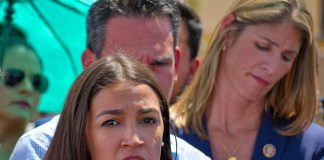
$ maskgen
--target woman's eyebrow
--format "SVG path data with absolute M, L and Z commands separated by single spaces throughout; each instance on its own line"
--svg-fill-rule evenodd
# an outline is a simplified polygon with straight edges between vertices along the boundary
M 150 112 L 158 113 L 159 114 L 158 110 L 157 110 L 154 108 L 142 108 L 138 110 L 138 114 L 143 114 L 152 113 Z
M 120 115 L 124 114 L 124 111 L 120 109 L 112 109 L 110 110 L 104 110 L 100 112 L 96 115 L 96 119 L 97 118 L 104 115 L 108 114 L 115 115 Z
M 266 37 L 260 35 L 259 37 L 260 37 L 266 40 L 272 44 L 276 46 L 279 46 L 279 44 L 273 41 Z

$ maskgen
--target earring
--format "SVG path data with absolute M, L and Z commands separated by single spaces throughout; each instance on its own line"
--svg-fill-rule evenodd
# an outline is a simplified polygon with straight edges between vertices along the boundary
M 227 49 L 227 46 L 225 44 L 222 49 L 222 53 L 223 52 Z
M 225 44 L 224 47 L 222 49 L 223 52 L 225 52 L 227 48 L 227 46 Z
M 164 142 L 162 140 L 161 145 L 162 148 L 164 146 Z

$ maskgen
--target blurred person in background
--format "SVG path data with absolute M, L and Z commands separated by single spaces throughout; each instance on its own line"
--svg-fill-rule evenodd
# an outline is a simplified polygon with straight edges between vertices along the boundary
M 8 159 L 18 139 L 24 132 L 27 124 L 35 119 L 37 112 L 37 107 L 41 94 L 46 91 L 48 83 L 47 78 L 42 75 L 42 62 L 36 52 L 25 40 L 23 33 L 13 26 L 11 26 L 11 30 L 9 36 L 6 41 L 3 49 L 4 51 L 4 56 L 2 65 L 0 69 L 0 157 L 4 159 Z
M 174 106 L 170 108 L 170 116 L 174 121 L 177 128 L 177 135 L 202 151 L 213 159 L 218 160 L 226 159 L 230 160 L 243 159 L 263 160 L 270 159 L 318 160 L 324 158 L 324 129 L 313 122 L 317 107 L 318 98 L 316 92 L 317 87 L 316 58 L 317 53 L 315 37 L 313 31 L 313 23 L 312 16 L 302 0 L 236 0 L 226 15 L 215 30 L 207 53 L 203 56 L 201 64 L 192 81 Z
M 322 126 L 324 126 L 324 97 L 322 97 L 321 96 L 320 101 L 318 108 L 319 108 L 317 114 L 316 112 L 316 116 L 315 119 L 318 124 Z
M 185 4 L 179 1 L 177 4 L 180 11 L 181 18 L 180 25 L 179 36 L 179 40 L 178 44 L 181 51 L 181 58 L 179 62 L 176 81 L 175 82 L 174 87 L 171 98 L 171 103 L 175 102 L 178 95 L 180 95 L 188 83 L 190 83 L 194 74 L 197 70 L 201 61 L 197 57 L 199 49 L 202 31 L 202 27 L 200 19 L 198 15 L 192 8 Z

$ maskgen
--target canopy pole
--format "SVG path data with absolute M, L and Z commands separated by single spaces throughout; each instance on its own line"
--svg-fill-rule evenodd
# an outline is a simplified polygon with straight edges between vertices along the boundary
M 5 20 L 3 27 L 3 31 L 1 36 L 0 53 L 0 72 L 3 64 L 3 61 L 5 50 L 7 44 L 7 40 L 8 40 L 11 27 L 11 23 L 13 19 L 12 16 L 14 12 L 13 6 L 15 2 L 15 0 L 7 0 L 8 4 L 8 5 L 6 9 Z

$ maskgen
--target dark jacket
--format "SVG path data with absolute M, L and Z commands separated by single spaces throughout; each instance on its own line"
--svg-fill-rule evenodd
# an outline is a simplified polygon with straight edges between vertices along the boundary
M 265 112 L 262 122 L 261 126 L 259 130 L 252 158 L 254 160 L 324 160 L 324 128 L 314 123 L 308 128 L 303 132 L 297 135 L 293 136 L 283 136 L 276 132 L 276 128 L 277 129 L 284 124 L 286 124 L 289 122 L 282 120 L 278 120 L 276 121 L 272 120 L 270 114 L 266 113 Z M 185 140 L 192 145 L 206 154 L 207 156 L 212 157 L 209 141 L 205 140 L 200 140 L 198 136 L 192 132 L 186 134 L 183 129 L 176 128 L 177 136 Z M 266 145 L 275 148 L 275 154 L 270 158 L 266 157 L 264 149 Z M 206 124 L 204 124 L 205 130 L 206 128 Z

